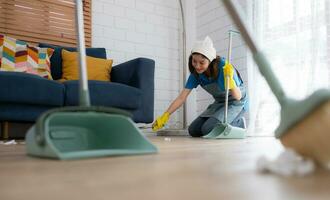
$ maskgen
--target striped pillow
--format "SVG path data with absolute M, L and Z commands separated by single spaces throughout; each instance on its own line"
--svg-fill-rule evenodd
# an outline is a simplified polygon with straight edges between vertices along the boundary
M 13 38 L 6 36 L 0 34 L 0 71 L 8 71 L 23 72 L 38 75 L 42 77 L 47 78 L 53 80 L 50 71 L 50 58 L 53 53 L 53 49 L 49 48 L 43 48 L 31 46 L 25 42 L 17 40 Z

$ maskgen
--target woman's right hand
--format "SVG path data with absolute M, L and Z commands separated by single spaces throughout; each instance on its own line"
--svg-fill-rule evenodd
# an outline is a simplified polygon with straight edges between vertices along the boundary
M 152 125 L 152 130 L 155 131 L 156 131 L 162 128 L 168 121 L 171 113 L 175 112 L 185 101 L 188 95 L 190 94 L 191 90 L 186 88 L 184 89 L 183 89 L 178 97 L 174 100 L 166 111 L 166 112 L 163 113 L 163 115 L 157 118 Z
M 160 129 L 168 122 L 170 114 L 168 113 L 170 112 L 167 112 L 163 113 L 163 115 L 158 117 L 157 118 L 152 125 L 152 130 L 155 131 L 156 131 Z

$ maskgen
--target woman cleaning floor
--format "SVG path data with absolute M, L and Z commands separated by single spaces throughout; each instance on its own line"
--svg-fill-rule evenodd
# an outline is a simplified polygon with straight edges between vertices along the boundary
M 224 74 L 229 75 L 230 79 L 228 87 L 229 87 L 228 120 L 231 125 L 243 128 L 245 128 L 245 121 L 243 115 L 246 110 L 247 101 L 246 90 L 238 70 L 234 68 L 231 64 L 222 57 L 216 55 L 215 47 L 214 49 L 212 39 L 207 36 L 203 41 L 197 41 L 194 45 L 189 58 L 189 67 L 190 75 L 186 83 L 184 88 L 179 95 L 170 105 L 163 115 L 156 119 L 152 126 L 154 131 L 161 129 L 168 121 L 171 114 L 174 112 L 185 102 L 191 91 L 199 85 L 210 94 L 212 95 L 215 101 L 191 123 L 188 129 L 190 135 L 194 137 L 200 137 L 208 134 L 215 126 L 218 122 L 223 122 L 225 105 L 225 92 L 226 84 L 224 80 Z

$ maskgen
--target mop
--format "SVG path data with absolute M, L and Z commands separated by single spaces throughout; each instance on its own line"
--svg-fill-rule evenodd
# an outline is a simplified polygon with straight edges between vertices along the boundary
M 251 51 L 261 73 L 265 78 L 272 91 L 276 97 L 281 107 L 281 118 L 280 123 L 275 132 L 275 135 L 285 147 L 294 149 L 298 153 L 303 156 L 312 159 L 320 165 L 330 170 L 330 90 L 326 89 L 321 89 L 316 91 L 310 96 L 305 99 L 300 101 L 288 98 L 273 72 L 270 64 L 263 53 L 259 49 L 251 35 L 247 27 L 244 23 L 241 15 L 242 11 L 229 0 L 222 0 L 231 17 L 239 29 L 247 45 Z
M 225 74 L 226 88 L 225 102 L 224 119 L 224 123 L 220 122 L 215 125 L 215 126 L 207 135 L 203 136 L 203 138 L 212 139 L 241 139 L 245 138 L 245 134 L 246 130 L 242 128 L 231 126 L 228 122 L 227 118 L 228 114 L 228 106 L 229 86 L 229 80 L 230 78 L 228 74 Z M 229 64 L 231 61 L 232 39 L 232 34 L 239 34 L 239 32 L 234 31 L 230 30 L 229 33 L 229 39 L 228 54 L 228 58 L 227 59 Z
M 156 153 L 157 149 L 139 130 L 131 119 L 131 114 L 123 110 L 107 107 L 91 106 L 89 95 L 87 77 L 83 21 L 83 9 L 82 0 L 76 0 L 76 17 L 80 72 L 79 93 L 80 106 L 65 107 L 52 109 L 42 114 L 37 120 L 36 124 L 29 129 L 26 138 L 26 149 L 28 155 L 47 158 L 66 160 L 108 156 L 131 155 L 139 154 Z

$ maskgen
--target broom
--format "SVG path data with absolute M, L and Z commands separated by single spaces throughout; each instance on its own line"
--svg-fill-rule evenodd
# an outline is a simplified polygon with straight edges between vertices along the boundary
M 265 78 L 272 91 L 275 95 L 281 106 L 281 119 L 280 124 L 275 133 L 275 135 L 285 147 L 291 148 L 303 156 L 313 159 L 316 163 L 330 170 L 330 90 L 323 89 L 316 91 L 310 96 L 304 100 L 300 101 L 288 98 L 283 90 L 274 74 L 270 65 L 266 58 L 257 46 L 250 33 L 243 21 L 241 13 L 236 6 L 234 6 L 232 1 L 228 0 L 222 0 L 230 15 L 240 31 L 247 45 L 250 49 L 261 73 Z

